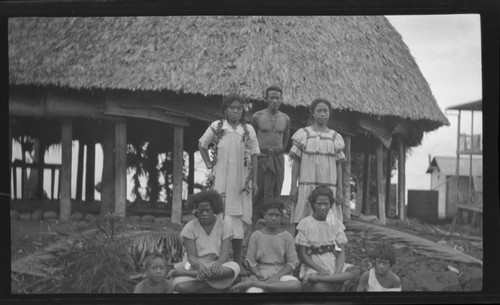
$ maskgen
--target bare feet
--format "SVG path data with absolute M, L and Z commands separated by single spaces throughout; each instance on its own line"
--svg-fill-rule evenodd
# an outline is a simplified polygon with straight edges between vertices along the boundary
M 237 291 L 245 292 L 248 288 L 255 286 L 255 281 L 251 279 L 247 279 L 237 284 L 232 287 L 232 290 Z

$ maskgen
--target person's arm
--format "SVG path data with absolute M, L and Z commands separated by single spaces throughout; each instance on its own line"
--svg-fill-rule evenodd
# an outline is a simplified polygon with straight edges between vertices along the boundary
M 366 286 L 368 279 L 369 275 L 369 271 L 367 271 L 361 275 L 359 281 L 358 280 L 358 285 L 356 289 L 356 292 L 362 292 L 366 291 Z
M 307 249 L 308 248 L 302 245 L 297 245 L 298 251 L 298 256 L 302 263 L 317 271 L 319 275 L 327 275 L 329 274 L 328 270 L 327 270 L 323 268 L 313 261 L 311 257 L 306 253 Z
M 342 244 L 337 246 L 342 249 L 341 250 L 337 255 L 335 263 L 335 273 L 342 273 L 342 271 L 345 261 L 345 256 L 344 245 Z
M 338 161 L 336 161 L 337 182 L 336 199 L 337 204 L 338 204 L 342 206 L 344 205 L 343 186 L 343 177 L 342 166 L 342 162 Z
M 256 133 L 256 135 L 259 131 L 258 124 L 258 118 L 260 115 L 260 111 L 257 112 L 252 115 L 252 116 L 250 124 L 251 124 L 254 129 Z
M 285 113 L 286 125 L 283 135 L 283 149 L 286 150 L 288 145 L 290 133 L 290 118 Z
M 294 158 L 292 163 L 292 167 L 291 182 L 290 196 L 294 202 L 297 202 L 298 198 L 297 199 L 298 193 L 298 188 L 297 184 L 300 171 L 301 160 Z
M 199 147 L 200 154 L 207 168 L 207 169 L 211 169 L 213 166 L 213 164 L 210 158 L 208 150 L 209 149 L 202 147 L 200 144 Z
M 221 241 L 220 254 L 217 260 L 209 267 L 210 273 L 209 277 L 216 277 L 221 275 L 222 273 L 222 264 L 228 261 L 229 257 L 229 251 L 231 238 L 227 238 Z
M 257 255 L 257 242 L 258 244 L 257 237 L 258 231 L 252 233 L 249 240 L 246 255 L 246 261 L 249 267 L 249 269 L 250 273 L 257 277 L 260 280 L 264 280 L 257 265 L 256 257 Z
M 194 270 L 200 270 L 201 266 L 197 256 L 197 252 L 196 247 L 195 240 L 184 237 L 184 239 L 183 244 L 186 250 L 188 260 Z

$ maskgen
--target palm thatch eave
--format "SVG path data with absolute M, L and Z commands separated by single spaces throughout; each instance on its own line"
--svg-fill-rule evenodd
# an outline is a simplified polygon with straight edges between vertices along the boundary
M 354 111 L 375 116 L 394 116 L 415 121 L 428 120 L 443 125 L 450 124 L 437 105 L 429 86 L 399 34 L 383 16 L 292 16 L 172 16 L 167 17 L 23 18 L 9 19 L 9 75 L 11 85 L 52 85 L 80 89 L 116 89 L 154 91 L 169 91 L 207 96 L 224 95 L 234 90 L 254 100 L 263 100 L 263 89 L 270 84 L 280 84 L 284 90 L 284 103 L 292 107 L 307 106 L 313 98 L 324 97 L 330 100 L 334 109 Z

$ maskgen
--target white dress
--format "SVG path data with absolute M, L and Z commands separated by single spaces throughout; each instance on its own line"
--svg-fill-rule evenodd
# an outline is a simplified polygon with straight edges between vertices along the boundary
M 402 291 L 402 287 L 392 288 L 386 288 L 381 285 L 378 281 L 376 277 L 375 270 L 374 268 L 370 268 L 368 280 L 366 286 L 366 291 L 371 292 L 381 292 L 388 291 L 397 292 Z
M 297 227 L 297 234 L 295 238 L 296 245 L 301 245 L 311 249 L 323 247 L 334 247 L 347 242 L 347 238 L 344 232 L 345 228 L 341 221 L 335 218 L 324 221 L 318 221 L 311 215 L 301 220 Z M 334 252 L 327 251 L 320 254 L 311 254 L 311 259 L 321 267 L 328 270 L 332 275 L 335 271 L 336 256 Z M 302 263 L 299 275 L 302 279 L 306 275 L 318 272 L 316 270 Z M 352 265 L 345 263 L 341 271 L 344 271 Z
M 308 201 L 308 197 L 315 188 L 320 185 L 326 185 L 332 189 L 334 195 L 336 194 L 337 178 L 337 173 L 336 162 L 346 160 L 343 151 L 345 144 L 342 136 L 333 130 L 328 129 L 321 133 L 317 133 L 313 128 L 309 126 L 296 131 L 292 137 L 293 144 L 289 153 L 290 157 L 301 161 L 300 165 L 298 181 L 298 194 L 297 203 L 292 208 L 292 214 L 291 222 L 298 223 L 305 217 L 312 214 L 312 210 Z M 337 203 L 332 206 L 332 211 L 337 219 L 343 220 L 342 209 L 342 203 Z
M 240 216 L 245 223 L 251 224 L 252 210 L 252 192 L 242 192 L 245 186 L 245 182 L 249 172 L 248 166 L 245 166 L 245 157 L 249 165 L 251 161 L 251 155 L 260 153 L 258 142 L 254 128 L 250 124 L 246 124 L 248 135 L 244 142 L 242 141 L 245 132 L 243 127 L 240 123 L 235 130 L 224 119 L 222 127 L 224 134 L 218 144 L 217 161 L 213 171 L 215 178 L 214 189 L 225 196 L 225 206 L 224 215 Z M 207 149 L 215 138 L 215 132 L 220 121 L 214 121 L 199 140 L 200 146 Z

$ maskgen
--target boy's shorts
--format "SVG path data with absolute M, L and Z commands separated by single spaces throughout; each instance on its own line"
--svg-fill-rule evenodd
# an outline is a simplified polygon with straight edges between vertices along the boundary
M 233 232 L 233 239 L 243 239 L 244 237 L 244 224 L 242 220 L 241 216 L 226 215 L 224 215 L 224 221 L 228 226 L 232 228 Z

